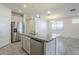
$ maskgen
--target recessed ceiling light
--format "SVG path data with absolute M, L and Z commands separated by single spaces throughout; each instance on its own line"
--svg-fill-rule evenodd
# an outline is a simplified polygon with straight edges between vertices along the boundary
M 40 18 L 39 14 L 37 14 L 36 17 L 39 18 Z
M 22 11 L 23 10 L 19 10 L 20 14 Z
M 28 6 L 24 5 L 24 9 L 25 8 Z
M 61 17 L 58 15 L 50 15 L 45 17 L 47 18 L 45 19 L 55 19 Z
M 49 12 L 48 10 L 48 14 L 51 14 L 50 10 Z

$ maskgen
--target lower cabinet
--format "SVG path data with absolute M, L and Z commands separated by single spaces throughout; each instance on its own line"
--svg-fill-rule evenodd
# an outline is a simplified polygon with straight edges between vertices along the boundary
M 43 49 L 44 51 L 43 47 L 43 43 L 35 40 L 33 39 L 31 39 L 31 54 L 34 55 L 43 55 L 44 52 Z
M 43 46 L 42 42 L 37 41 L 28 37 L 23 37 L 22 44 L 22 46 L 26 52 L 27 52 L 31 55 L 43 55 L 44 50 L 43 52 Z
M 26 52 L 29 52 L 27 53 L 31 54 L 30 49 L 31 51 L 30 46 L 30 38 L 26 37 L 23 37 L 22 42 L 22 46 Z

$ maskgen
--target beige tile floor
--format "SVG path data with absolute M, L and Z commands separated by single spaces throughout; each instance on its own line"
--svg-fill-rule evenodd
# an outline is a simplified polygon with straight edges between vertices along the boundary
M 2 48 L 0 48 L 0 55 L 27 55 L 27 53 L 23 50 L 22 50 L 21 46 L 21 42 L 15 42 L 17 43 L 12 43 Z

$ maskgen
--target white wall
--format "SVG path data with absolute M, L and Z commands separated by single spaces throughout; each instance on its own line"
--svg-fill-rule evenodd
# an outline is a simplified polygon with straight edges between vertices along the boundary
M 12 22 L 15 22 L 15 28 L 17 28 L 17 32 L 22 33 L 24 30 L 24 25 L 23 27 L 24 23 L 23 20 L 24 20 L 22 15 L 21 15 L 17 13 L 12 12 L 11 19 Z
M 74 38 L 79 39 L 79 23 L 77 23 L 73 24 L 72 21 L 72 20 L 77 19 L 79 20 L 79 16 L 74 16 L 72 17 L 68 17 L 56 20 L 54 21 L 63 21 L 63 28 L 57 32 L 61 35 L 61 36 Z
M 15 26 L 17 29 L 17 26 L 19 22 L 22 18 L 21 15 L 14 13 L 12 13 L 11 17 L 11 21 L 14 22 L 15 22 Z
M 35 21 L 35 30 L 37 34 L 46 35 L 47 35 L 48 31 L 47 33 L 47 27 L 48 29 L 47 25 L 48 27 L 47 22 L 47 21 L 41 18 L 36 18 Z
M 77 18 L 79 21 L 79 15 L 78 17 L 76 16 L 74 17 L 67 18 L 63 20 L 64 24 L 64 26 L 61 32 L 61 35 L 67 37 L 78 38 L 79 40 L 79 23 L 75 24 L 72 23 L 72 19 L 73 20 Z
M 0 48 L 10 43 L 11 41 L 11 10 L 1 4 L 0 5 Z
M 24 28 L 24 33 L 28 33 L 26 31 L 26 15 L 24 13 L 23 18 L 24 24 L 25 30 Z
M 35 18 L 31 18 L 30 16 L 24 15 L 24 19 L 25 29 L 25 33 L 31 33 L 35 32 Z

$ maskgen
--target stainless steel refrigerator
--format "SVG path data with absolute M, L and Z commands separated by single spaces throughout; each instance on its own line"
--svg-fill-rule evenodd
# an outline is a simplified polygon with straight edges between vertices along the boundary
M 17 29 L 15 23 L 16 22 L 11 22 L 11 41 L 12 43 L 20 41 L 18 38 Z

